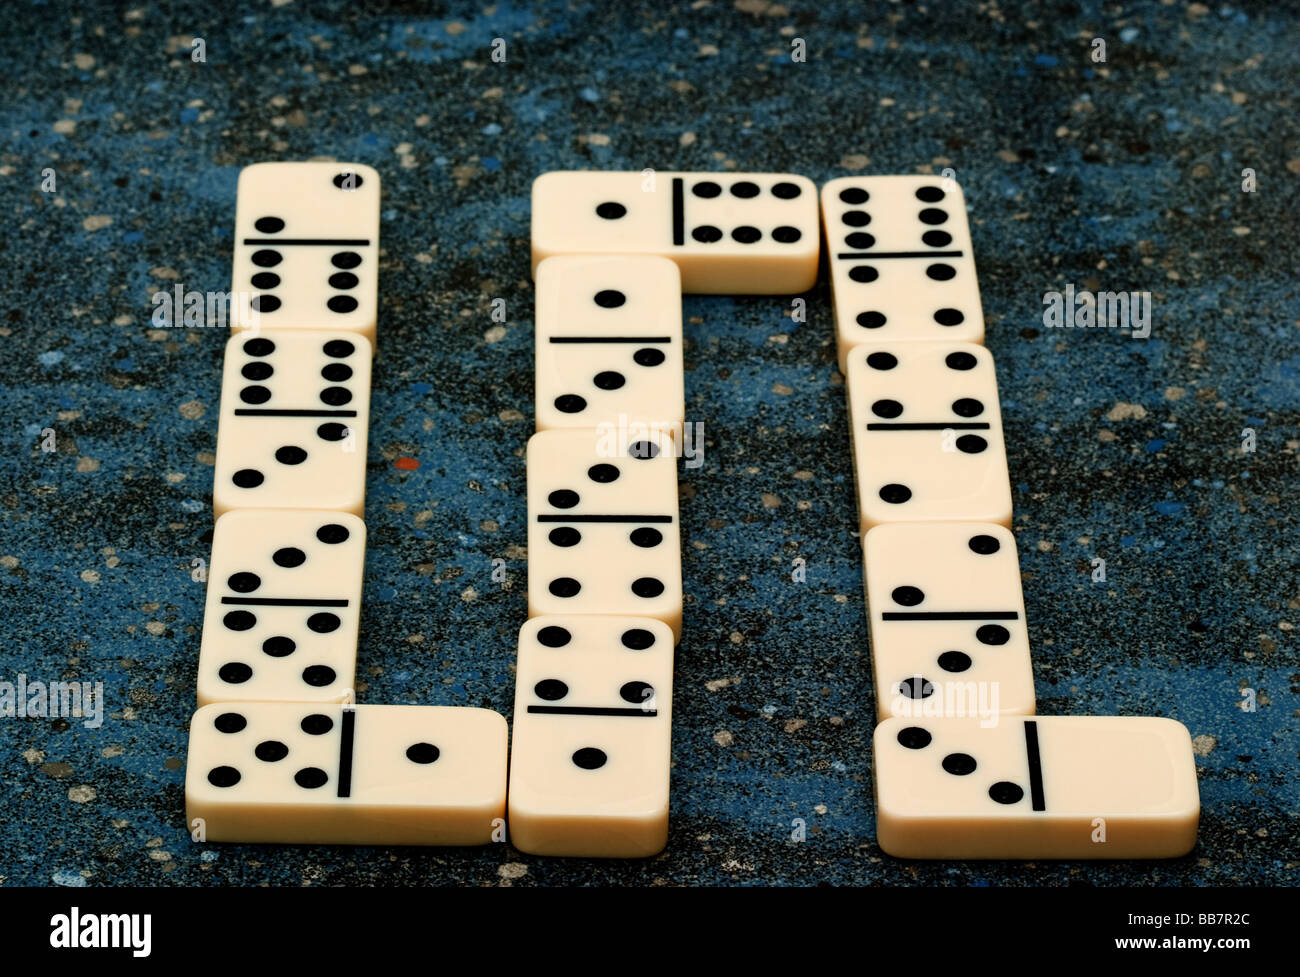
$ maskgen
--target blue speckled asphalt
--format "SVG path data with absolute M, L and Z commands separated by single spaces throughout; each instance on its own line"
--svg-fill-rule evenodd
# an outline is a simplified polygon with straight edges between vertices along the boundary
M 59 718 L 0 719 L 0 882 L 10 885 L 216 884 L 1291 884 L 1296 878 L 1300 588 L 1296 568 L 1300 307 L 1296 293 L 1297 17 L 1276 4 L 1144 6 L 1067 3 L 1019 14 L 1011 7 L 738 3 L 619 4 L 617 14 L 586 5 L 443 4 L 432 18 L 401 2 L 226 5 L 7 4 L 0 43 L 4 294 L 0 326 L 0 679 L 102 681 L 108 706 L 101 728 Z M 204 594 L 189 568 L 208 552 L 223 329 L 153 330 L 149 297 L 158 288 L 228 289 L 235 182 L 243 164 L 320 155 L 371 163 L 385 177 L 380 335 L 372 404 L 367 568 L 359 676 L 361 701 L 485 706 L 510 712 L 514 633 L 525 617 L 523 448 L 531 427 L 530 180 L 560 168 L 794 170 L 820 181 L 851 173 L 955 171 L 968 196 L 988 331 L 999 374 L 1040 713 L 1172 715 L 1194 735 L 1204 811 L 1194 854 L 1165 863 L 899 863 L 875 847 L 869 742 L 874 720 L 844 404 L 824 280 L 808 297 L 808 322 L 791 321 L 787 298 L 688 298 L 687 417 L 706 426 L 705 465 L 682 476 L 687 621 L 676 673 L 672 833 L 664 855 L 639 863 L 541 860 L 499 845 L 477 850 L 288 848 L 191 844 L 183 820 L 184 759 Z M 1065 286 L 1153 293 L 1152 337 L 1043 327 L 1042 294 Z M 494 559 L 507 560 L 508 588 L 491 581 Z M 1090 60 L 1093 36 L 1107 40 L 1106 63 Z M 807 40 L 807 63 L 790 62 L 793 39 Z M 191 61 L 191 35 L 205 40 L 207 62 Z M 807 841 L 789 841 L 794 818 L 807 821 Z M 496 297 L 507 300 L 508 322 L 490 320 Z M 1107 582 L 1091 581 L 1093 558 L 1106 560 Z M 791 582 L 794 558 L 806 560 L 807 582 Z M 1257 191 L 1242 192 L 1243 168 L 1256 170 Z M 490 59 L 496 37 L 506 40 L 506 63 Z

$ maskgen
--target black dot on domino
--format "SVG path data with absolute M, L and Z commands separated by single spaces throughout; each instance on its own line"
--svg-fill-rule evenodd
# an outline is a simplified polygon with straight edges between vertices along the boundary
M 887 418 L 895 418 L 901 415 L 903 408 L 902 404 L 892 399 L 884 399 L 876 401 L 872 405 L 872 412 L 877 416 Z
M 350 269 L 358 267 L 361 263 L 361 257 L 358 253 L 350 251 L 336 252 L 331 258 L 331 264 L 335 267 L 341 269 Z
M 339 524 L 330 523 L 322 526 L 316 532 L 317 539 L 324 543 L 332 545 L 347 541 L 350 537 L 350 532 L 346 527 Z
M 692 186 L 692 194 L 698 197 L 706 199 L 711 199 L 717 197 L 721 192 L 721 188 L 718 183 L 711 181 L 702 181 Z
M 221 788 L 232 787 L 240 781 L 241 775 L 236 768 L 229 766 L 219 766 L 210 770 L 207 776 L 209 783 L 213 786 Z
M 610 483 L 616 480 L 620 477 L 620 470 L 614 465 L 606 463 L 600 463 L 590 467 L 587 473 L 590 480 L 597 483 L 605 484 Z
M 855 232 L 849 234 L 845 239 L 845 245 L 850 248 L 857 250 L 865 250 L 870 248 L 875 244 L 875 239 L 872 234 L 865 232 Z
M 581 590 L 581 584 L 576 579 L 568 577 L 559 577 L 549 583 L 548 588 L 549 592 L 554 596 L 561 598 L 571 598 L 576 596 Z
M 334 358 L 344 358 L 352 355 L 355 351 L 355 345 L 350 341 L 339 339 L 327 341 L 323 346 L 322 351 L 328 356 Z
M 308 628 L 316 633 L 331 633 L 339 628 L 342 622 L 337 615 L 327 612 L 319 612 L 310 616 L 307 621 Z
M 255 626 L 257 618 L 249 611 L 240 610 L 227 613 L 223 619 L 223 624 L 227 629 L 235 631 L 246 631 Z
M 869 198 L 869 193 L 864 189 L 856 187 L 849 187 L 840 192 L 839 197 L 842 202 L 852 205 L 859 205 L 866 202 Z
M 761 239 L 762 235 L 760 229 L 747 225 L 743 225 L 733 229 L 731 236 L 737 243 L 746 244 L 750 244 L 755 243 Z
M 879 277 L 879 273 L 874 267 L 867 265 L 857 265 L 849 271 L 849 278 L 853 281 L 859 283 L 870 283 L 875 281 Z
M 357 276 L 349 272 L 339 272 L 331 275 L 328 279 L 328 284 L 333 288 L 343 290 L 354 288 L 359 282 Z
M 321 391 L 320 396 L 320 400 L 324 403 L 329 406 L 337 407 L 342 406 L 350 402 L 352 398 L 352 392 L 345 387 L 337 386 L 330 386 Z
M 346 438 L 350 430 L 344 425 L 337 422 L 328 422 L 317 427 L 317 435 L 323 440 L 331 442 L 336 442 Z
M 1000 804 L 1015 804 L 1024 798 L 1024 790 L 1015 783 L 1003 781 L 996 783 L 990 787 L 989 792 L 991 799 Z
M 619 219 L 626 215 L 628 209 L 623 205 L 616 202 L 603 202 L 596 207 L 595 211 L 597 215 L 603 219 L 610 220 L 614 220 Z
M 640 527 L 630 532 L 629 537 L 630 541 L 635 545 L 642 548 L 651 548 L 658 545 L 662 542 L 663 537 L 661 532 L 651 527 Z
M 334 725 L 333 719 L 323 714 L 315 713 L 304 717 L 300 723 L 301 730 L 308 735 L 323 735 L 331 731 Z
M 277 449 L 274 456 L 279 463 L 287 465 L 298 465 L 305 461 L 307 457 L 307 452 L 299 446 L 283 446 Z
M 242 731 L 247 725 L 247 720 L 243 715 L 235 712 L 227 712 L 219 715 L 214 721 L 214 726 L 220 733 L 233 734 Z
M 997 646 L 1005 644 L 1009 641 L 1010 635 L 1007 629 L 999 625 L 990 624 L 981 626 L 976 632 L 977 640 L 984 644 Z
M 630 650 L 639 651 L 645 650 L 653 646 L 656 640 L 654 634 L 646 629 L 635 628 L 625 631 L 621 637 L 621 644 Z
M 921 589 L 914 586 L 901 586 L 896 588 L 891 592 L 891 596 L 895 603 L 904 606 L 916 606 L 923 602 L 925 597 L 924 593 Z
M 270 249 L 262 249 L 253 253 L 251 259 L 254 264 L 260 267 L 273 267 L 279 264 L 282 260 L 282 256 L 278 251 Z
M 260 272 L 253 275 L 250 280 L 251 283 L 255 288 L 268 290 L 273 289 L 279 286 L 281 282 L 280 276 L 271 272 Z
M 961 672 L 969 669 L 973 662 L 968 655 L 959 651 L 947 651 L 938 656 L 937 662 L 942 669 L 949 672 Z
M 253 669 L 243 662 L 228 662 L 221 666 L 217 673 L 219 677 L 224 683 L 237 685 L 247 682 L 253 675 Z
M 936 263 L 927 267 L 926 272 L 927 276 L 933 280 L 940 281 L 949 281 L 955 276 L 956 272 L 953 266 L 943 263 Z
M 887 317 L 883 314 L 877 311 L 868 311 L 859 314 L 856 319 L 858 325 L 864 328 L 871 329 L 879 328 L 885 325 L 887 321 Z
M 850 210 L 843 213 L 841 220 L 846 226 L 853 227 L 863 227 L 869 225 L 871 218 L 869 212 L 858 210 Z
M 259 743 L 255 748 L 254 753 L 257 758 L 266 762 L 276 762 L 288 756 L 290 750 L 283 742 L 271 740 Z
M 554 648 L 563 647 L 571 641 L 572 635 L 568 630 L 560 626 L 550 625 L 540 629 L 537 636 L 539 643 L 547 647 Z
M 920 727 L 911 726 L 901 729 L 897 735 L 897 741 L 904 747 L 910 749 L 923 749 L 931 743 L 932 737 L 928 731 Z
M 625 377 L 621 373 L 614 371 L 602 371 L 593 378 L 593 382 L 596 387 L 603 390 L 615 390 L 619 389 L 625 385 L 626 381 Z
M 934 314 L 934 319 L 938 324 L 949 327 L 961 324 L 964 320 L 964 314 L 958 310 L 949 308 L 938 309 Z
M 581 540 L 581 533 L 576 529 L 572 527 L 558 527 L 550 531 L 548 538 L 553 545 L 564 547 L 570 547 L 578 544 Z
M 562 509 L 570 509 L 577 505 L 580 499 L 578 493 L 567 489 L 562 489 L 551 492 L 548 496 L 548 501 L 551 506 Z
M 948 214 L 940 208 L 926 208 L 921 211 L 918 218 L 924 223 L 928 225 L 936 225 L 944 223 L 948 218 Z
M 651 599 L 660 596 L 665 590 L 664 584 L 656 578 L 650 577 L 641 577 L 632 582 L 631 589 L 635 595 L 644 599 Z
M 723 235 L 722 231 L 717 227 L 710 225 L 702 225 L 692 230 L 692 238 L 698 242 L 703 243 L 715 243 L 721 239 Z
M 636 704 L 643 704 L 654 696 L 653 686 L 643 681 L 632 681 L 624 684 L 620 687 L 620 697 L 625 701 Z
M 919 676 L 915 676 L 898 682 L 898 693 L 914 700 L 919 700 L 930 697 L 935 691 L 933 683 Z
M 253 338 L 244 343 L 243 350 L 247 355 L 261 357 L 271 354 L 275 349 L 275 345 L 272 340 L 264 338 Z
M 969 548 L 978 555 L 992 555 L 1000 550 L 1000 542 L 996 537 L 985 534 L 979 534 L 971 537 L 968 543 Z
M 306 555 L 302 550 L 295 547 L 285 547 L 275 551 L 272 558 L 276 565 L 287 568 L 295 568 L 302 565 L 306 560 Z
M 975 771 L 977 767 L 975 759 L 968 754 L 960 753 L 954 753 L 946 755 L 942 762 L 943 769 L 949 773 L 958 776 L 965 776 Z
M 922 241 L 927 245 L 933 247 L 943 247 L 949 245 L 952 241 L 952 236 L 946 232 L 937 230 L 931 230 L 926 232 L 922 236 Z
M 564 413 L 574 414 L 579 413 L 586 409 L 587 405 L 587 401 L 579 395 L 573 394 L 565 394 L 556 398 L 554 402 L 556 409 Z
M 285 224 L 284 220 L 273 216 L 266 216 L 256 220 L 254 226 L 257 231 L 270 234 L 277 233 L 285 228 Z
M 751 181 L 740 181 L 730 186 L 730 192 L 735 196 L 742 199 L 749 199 L 758 196 L 760 190 L 758 186 Z
M 593 770 L 602 767 L 607 762 L 608 758 L 605 752 L 596 748 L 588 747 L 577 750 L 572 756 L 573 763 L 581 769 Z
M 314 688 L 321 688 L 329 686 L 336 680 L 337 674 L 332 667 L 321 665 L 313 665 L 304 669 L 302 673 L 302 679 L 305 684 Z
M 355 310 L 359 304 L 357 299 L 347 295 L 337 295 L 330 298 L 326 303 L 327 307 L 333 312 L 341 314 L 349 313 Z
M 245 571 L 232 574 L 228 579 L 228 585 L 230 589 L 238 593 L 249 593 L 257 589 L 261 583 L 261 579 L 257 574 Z
M 952 404 L 953 412 L 959 416 L 964 417 L 973 417 L 977 416 L 983 412 L 984 406 L 981 401 L 973 398 L 960 398 Z
M 294 776 L 295 782 L 301 787 L 308 789 L 315 789 L 323 786 L 328 780 L 328 776 L 321 768 L 309 767 L 299 770 Z
M 955 442 L 958 449 L 964 453 L 973 454 L 980 453 L 987 449 L 988 443 L 985 439 L 979 436 L 969 434 L 958 437 Z
M 793 199 L 799 197 L 802 191 L 801 187 L 797 184 L 790 182 L 782 181 L 773 185 L 771 191 L 774 196 L 780 199 Z
M 271 398 L 271 393 L 268 388 L 260 385 L 251 385 L 241 389 L 240 394 L 240 398 L 242 402 L 250 404 L 262 404 L 267 402 Z M 261 364 L 250 364 L 253 365 L 263 365 Z
M 917 189 L 915 193 L 915 197 L 923 202 L 932 203 L 942 200 L 945 194 L 941 187 L 933 186 L 924 186 Z
M 234 473 L 232 477 L 232 481 L 237 487 L 244 488 L 254 488 L 260 486 L 264 480 L 264 475 L 260 472 L 254 469 L 243 469 Z
M 782 225 L 774 229 L 771 236 L 776 242 L 785 244 L 798 242 L 802 238 L 802 233 L 799 229 L 792 226 Z
M 274 658 L 286 657 L 296 651 L 296 641 L 286 636 L 278 635 L 267 638 L 263 643 L 262 649 L 265 654 Z
M 335 175 L 332 180 L 334 187 L 348 191 L 353 191 L 360 187 L 364 182 L 362 177 L 354 171 L 346 170 Z
M 569 689 L 566 683 L 557 679 L 545 679 L 535 684 L 534 691 L 538 698 L 548 701 L 556 701 L 567 696 Z
M 867 356 L 867 364 L 872 368 L 878 370 L 890 370 L 894 368 L 898 365 L 898 361 L 895 355 L 885 352 L 873 352 Z
M 594 298 L 595 303 L 600 307 L 610 309 L 620 307 L 626 303 L 626 297 L 624 293 L 620 291 L 612 289 L 606 289 L 597 292 Z
M 429 764 L 435 762 L 440 756 L 440 751 L 438 747 L 426 742 L 419 742 L 408 747 L 405 754 L 408 759 L 415 763 L 422 764 Z
M 247 380 L 256 381 L 266 380 L 273 375 L 274 369 L 271 364 L 264 362 L 256 361 L 245 364 L 240 371 L 242 376 Z
M 882 501 L 891 504 L 903 504 L 910 500 L 913 494 L 907 486 L 897 483 L 890 483 L 881 487 L 878 494 Z
M 274 295 L 265 294 L 254 296 L 250 301 L 250 308 L 260 313 L 268 313 L 276 311 L 282 304 L 280 299 Z
M 652 459 L 658 456 L 660 452 L 659 446 L 652 442 L 648 441 L 637 441 L 629 445 L 628 453 L 631 457 L 642 460 Z
M 634 362 L 641 366 L 650 367 L 661 365 L 666 359 L 665 355 L 661 350 L 653 348 L 644 348 L 636 351 L 633 355 Z
M 975 356 L 968 352 L 954 352 L 949 354 L 945 359 L 945 363 L 949 369 L 964 371 L 972 369 L 976 366 L 977 360 Z

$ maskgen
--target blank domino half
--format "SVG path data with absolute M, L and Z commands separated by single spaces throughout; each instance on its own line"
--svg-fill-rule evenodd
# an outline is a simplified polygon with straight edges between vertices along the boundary
M 371 167 L 353 163 L 317 162 L 275 162 L 250 165 L 242 170 L 238 180 L 232 290 L 235 294 L 233 329 L 330 329 L 360 332 L 373 344 L 376 329 L 380 207 L 380 175 Z
M 540 175 L 532 185 L 532 263 L 535 274 L 539 262 L 551 256 L 571 254 L 627 254 L 656 255 L 673 259 L 681 269 L 682 291 L 690 293 L 791 294 L 809 289 L 816 279 L 820 249 L 820 226 L 815 185 L 805 177 L 790 174 L 589 172 L 557 171 Z
M 677 266 L 668 259 L 651 256 L 564 256 L 545 259 L 536 270 L 535 360 L 537 430 L 648 421 L 664 430 L 679 429 L 684 418 L 684 384 L 682 342 L 681 280 Z
M 676 461 L 672 439 L 665 434 L 621 445 L 591 429 L 564 429 L 539 432 L 528 441 L 526 458 L 528 530 L 528 600 L 530 617 L 553 614 L 600 614 L 654 617 L 667 623 L 676 638 L 681 633 L 682 585 Z
M 200 820 L 205 841 L 334 844 L 476 845 L 489 843 L 505 817 L 507 724 L 499 713 L 477 708 L 388 705 L 341 706 L 336 704 L 241 702 L 204 705 L 192 718 L 186 778 L 187 821 L 193 829 Z
M 308 510 L 245 509 L 228 512 L 217 520 L 214 531 L 197 685 L 198 705 L 221 701 L 250 700 L 340 702 L 350 700 L 354 681 L 366 534 L 364 522 L 349 513 Z
M 363 506 L 371 369 L 371 343 L 362 335 L 336 331 L 282 330 L 235 334 L 226 344 L 213 495 L 216 516 L 235 508 L 314 508 L 347 511 L 361 516 Z
M 1004 526 L 971 522 L 930 522 L 877 525 L 864 536 L 864 573 L 871 633 L 871 653 L 878 717 L 1032 715 L 1035 711 L 1035 693 L 1015 537 Z
M 861 529 L 888 522 L 970 520 L 1011 525 L 1012 503 L 993 357 L 983 347 L 967 343 L 914 343 L 857 346 L 849 354 L 846 387 Z
M 887 719 L 874 733 L 874 767 L 878 842 L 883 850 L 896 857 L 949 859 L 972 858 L 1164 858 L 1184 855 L 1195 845 L 1199 811 L 1198 785 L 1190 736 L 1182 724 L 1166 718 L 1114 717 L 1005 718 L 987 729 L 976 719 Z
M 983 343 L 984 324 L 964 196 L 956 182 L 932 176 L 843 177 L 826 183 L 821 193 L 840 370 L 845 370 L 848 351 L 860 342 L 878 344 L 914 340 Z
M 648 857 L 664 849 L 668 828 L 673 636 L 662 621 L 638 617 L 562 615 L 532 618 L 519 633 L 509 797 L 510 840 L 519 850 L 535 854 L 598 857 Z

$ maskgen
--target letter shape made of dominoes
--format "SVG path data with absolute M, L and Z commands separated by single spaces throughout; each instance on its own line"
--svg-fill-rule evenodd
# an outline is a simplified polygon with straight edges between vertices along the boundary
M 864 536 L 864 577 L 870 624 L 872 665 L 879 721 L 896 714 L 913 717 L 1027 715 L 1035 713 L 1035 693 L 1015 537 L 1002 525 L 973 522 L 920 522 L 877 525 Z
M 349 513 L 318 510 L 245 509 L 226 512 L 215 523 L 197 682 L 198 704 L 239 700 L 351 702 L 355 672 L 366 533 L 362 520 Z
M 675 447 L 669 435 L 650 433 L 642 437 L 582 428 L 541 431 L 530 438 L 526 453 L 528 532 L 528 600 L 530 617 L 553 614 L 597 614 L 653 617 L 667 623 L 676 639 L 681 633 L 682 581 Z
M 1011 525 L 1012 503 L 993 357 L 984 347 L 969 343 L 900 342 L 887 345 L 854 346 L 848 358 L 846 388 L 861 530 L 886 522 L 967 520 Z
M 908 340 L 983 343 L 984 322 L 963 192 L 954 181 L 934 176 L 845 177 L 827 182 L 821 193 L 840 370 L 845 370 L 849 351 L 859 343 L 888 344 Z
M 238 180 L 233 275 L 233 329 L 329 329 L 362 333 L 373 345 L 376 330 L 380 208 L 380 177 L 372 167 L 354 163 L 314 162 L 269 162 L 244 167 Z
M 535 854 L 595 857 L 648 857 L 664 849 L 668 836 L 671 712 L 674 639 L 667 625 L 656 619 L 608 615 L 558 615 L 531 618 L 519 634 L 509 796 L 510 840 L 519 850 Z
M 226 345 L 213 493 L 215 514 L 238 508 L 316 508 L 363 514 L 372 348 L 365 336 L 344 331 L 286 330 L 236 333 Z
M 538 176 L 532 187 L 532 269 L 548 257 L 570 254 L 623 254 L 656 255 L 672 259 L 680 267 L 683 292 L 691 293 L 788 294 L 808 290 L 816 279 L 820 249 L 820 224 L 815 186 L 805 177 L 789 174 L 752 173 L 596 172 L 556 171 Z
M 682 341 L 681 276 L 674 262 L 657 256 L 579 255 L 546 258 L 536 270 L 535 360 L 536 422 L 538 430 L 646 422 L 668 432 L 680 429 L 684 416 L 684 383 Z
M 225 702 L 203 706 L 192 717 L 185 789 L 188 824 L 207 841 L 327 844 L 470 845 L 487 844 L 504 822 L 508 734 L 505 719 L 491 710 L 463 707 L 262 702 Z
M 1200 804 L 1192 745 L 1187 728 L 1172 719 L 1140 717 L 1003 717 L 991 724 L 979 719 L 889 718 L 875 728 L 873 753 L 878 842 L 884 851 L 896 857 L 934 859 L 991 858 L 1164 858 L 1185 855 L 1195 844 Z

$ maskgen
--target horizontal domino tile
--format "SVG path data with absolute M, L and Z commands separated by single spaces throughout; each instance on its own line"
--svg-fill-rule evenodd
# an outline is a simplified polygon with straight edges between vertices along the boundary
M 673 657 L 673 634 L 663 622 L 649 618 L 594 615 L 560 615 L 531 618 L 519 634 L 509 798 L 510 839 L 517 849 L 533 854 L 596 857 L 648 857 L 661 851 L 667 842 Z
M 983 342 L 984 324 L 964 195 L 956 182 L 932 176 L 843 177 L 826 183 L 821 192 L 839 367 L 844 371 L 849 351 L 858 344 L 908 341 Z
M 535 272 L 539 262 L 554 255 L 627 254 L 657 255 L 675 260 L 681 270 L 682 290 L 688 293 L 786 294 L 804 291 L 815 283 L 820 252 L 820 226 L 816 188 L 808 178 L 791 174 L 750 173 L 604 172 L 557 171 L 543 174 L 534 181 L 532 191 L 532 265 Z
M 188 822 L 200 821 L 207 841 L 347 844 L 471 845 L 488 843 L 505 816 L 507 728 L 504 718 L 491 710 L 461 707 L 248 702 L 229 702 L 203 706 L 192 718 L 185 791 Z
M 1195 844 L 1199 812 L 1199 791 L 1189 732 L 1181 723 L 1161 717 L 1067 717 L 1004 718 L 988 728 L 977 719 L 887 719 L 875 729 L 873 759 L 879 844 L 888 854 L 906 858 L 1168 858 L 1186 854 Z

